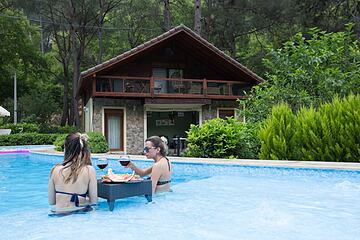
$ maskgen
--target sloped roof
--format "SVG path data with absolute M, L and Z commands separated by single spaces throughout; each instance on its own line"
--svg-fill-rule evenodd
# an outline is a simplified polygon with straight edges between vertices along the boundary
M 210 51 L 216 54 L 220 58 L 226 61 L 244 74 L 251 78 L 256 82 L 260 82 L 264 81 L 261 77 L 257 75 L 247 68 L 232 58 L 200 36 L 194 32 L 189 28 L 181 24 L 158 36 L 138 46 L 115 57 L 110 59 L 87 70 L 82 72 L 79 86 L 81 87 L 81 81 L 86 78 L 98 72 L 106 69 L 112 66 L 130 58 L 170 38 L 171 38 L 180 33 L 184 33 L 186 34 L 199 44 L 203 45 L 205 47 Z

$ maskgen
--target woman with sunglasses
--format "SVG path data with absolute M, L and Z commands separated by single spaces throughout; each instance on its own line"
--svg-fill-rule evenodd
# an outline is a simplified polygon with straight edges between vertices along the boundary
M 132 161 L 125 167 L 132 169 L 137 174 L 142 177 L 151 174 L 152 188 L 153 194 L 166 191 L 170 191 L 170 186 L 172 170 L 171 164 L 170 160 L 166 156 L 166 150 L 167 146 L 161 138 L 157 136 L 152 136 L 145 140 L 144 153 L 148 159 L 152 159 L 156 162 L 153 165 L 145 169 L 138 168 Z

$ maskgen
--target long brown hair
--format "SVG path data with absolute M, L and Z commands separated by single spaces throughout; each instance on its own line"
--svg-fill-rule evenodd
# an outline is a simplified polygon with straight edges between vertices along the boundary
M 92 165 L 90 157 L 90 150 L 87 142 L 88 138 L 87 134 L 74 133 L 70 133 L 66 138 L 64 144 L 64 160 L 62 164 L 65 167 L 60 170 L 60 173 L 64 176 L 66 185 L 72 180 L 72 183 L 76 183 L 78 176 L 82 169 L 88 165 Z M 62 172 L 65 168 L 70 168 L 70 174 L 65 177 Z

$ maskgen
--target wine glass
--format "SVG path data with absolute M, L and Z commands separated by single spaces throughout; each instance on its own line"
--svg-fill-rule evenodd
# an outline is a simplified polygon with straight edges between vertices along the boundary
M 127 166 L 130 162 L 130 156 L 128 155 L 121 155 L 119 160 L 118 160 L 121 165 L 123 166 Z
M 108 165 L 108 159 L 105 157 L 99 157 L 97 160 L 96 164 L 99 169 L 101 169 L 102 173 L 103 171 Z

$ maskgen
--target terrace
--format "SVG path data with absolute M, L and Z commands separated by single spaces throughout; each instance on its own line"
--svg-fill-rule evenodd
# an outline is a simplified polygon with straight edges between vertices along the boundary
M 247 83 L 239 81 L 211 80 L 205 79 L 165 78 L 161 77 L 136 77 L 114 76 L 98 76 L 93 79 L 93 96 L 122 97 L 141 97 L 178 98 L 198 98 L 221 99 L 235 100 L 239 98 L 244 98 L 245 92 L 250 89 Z

